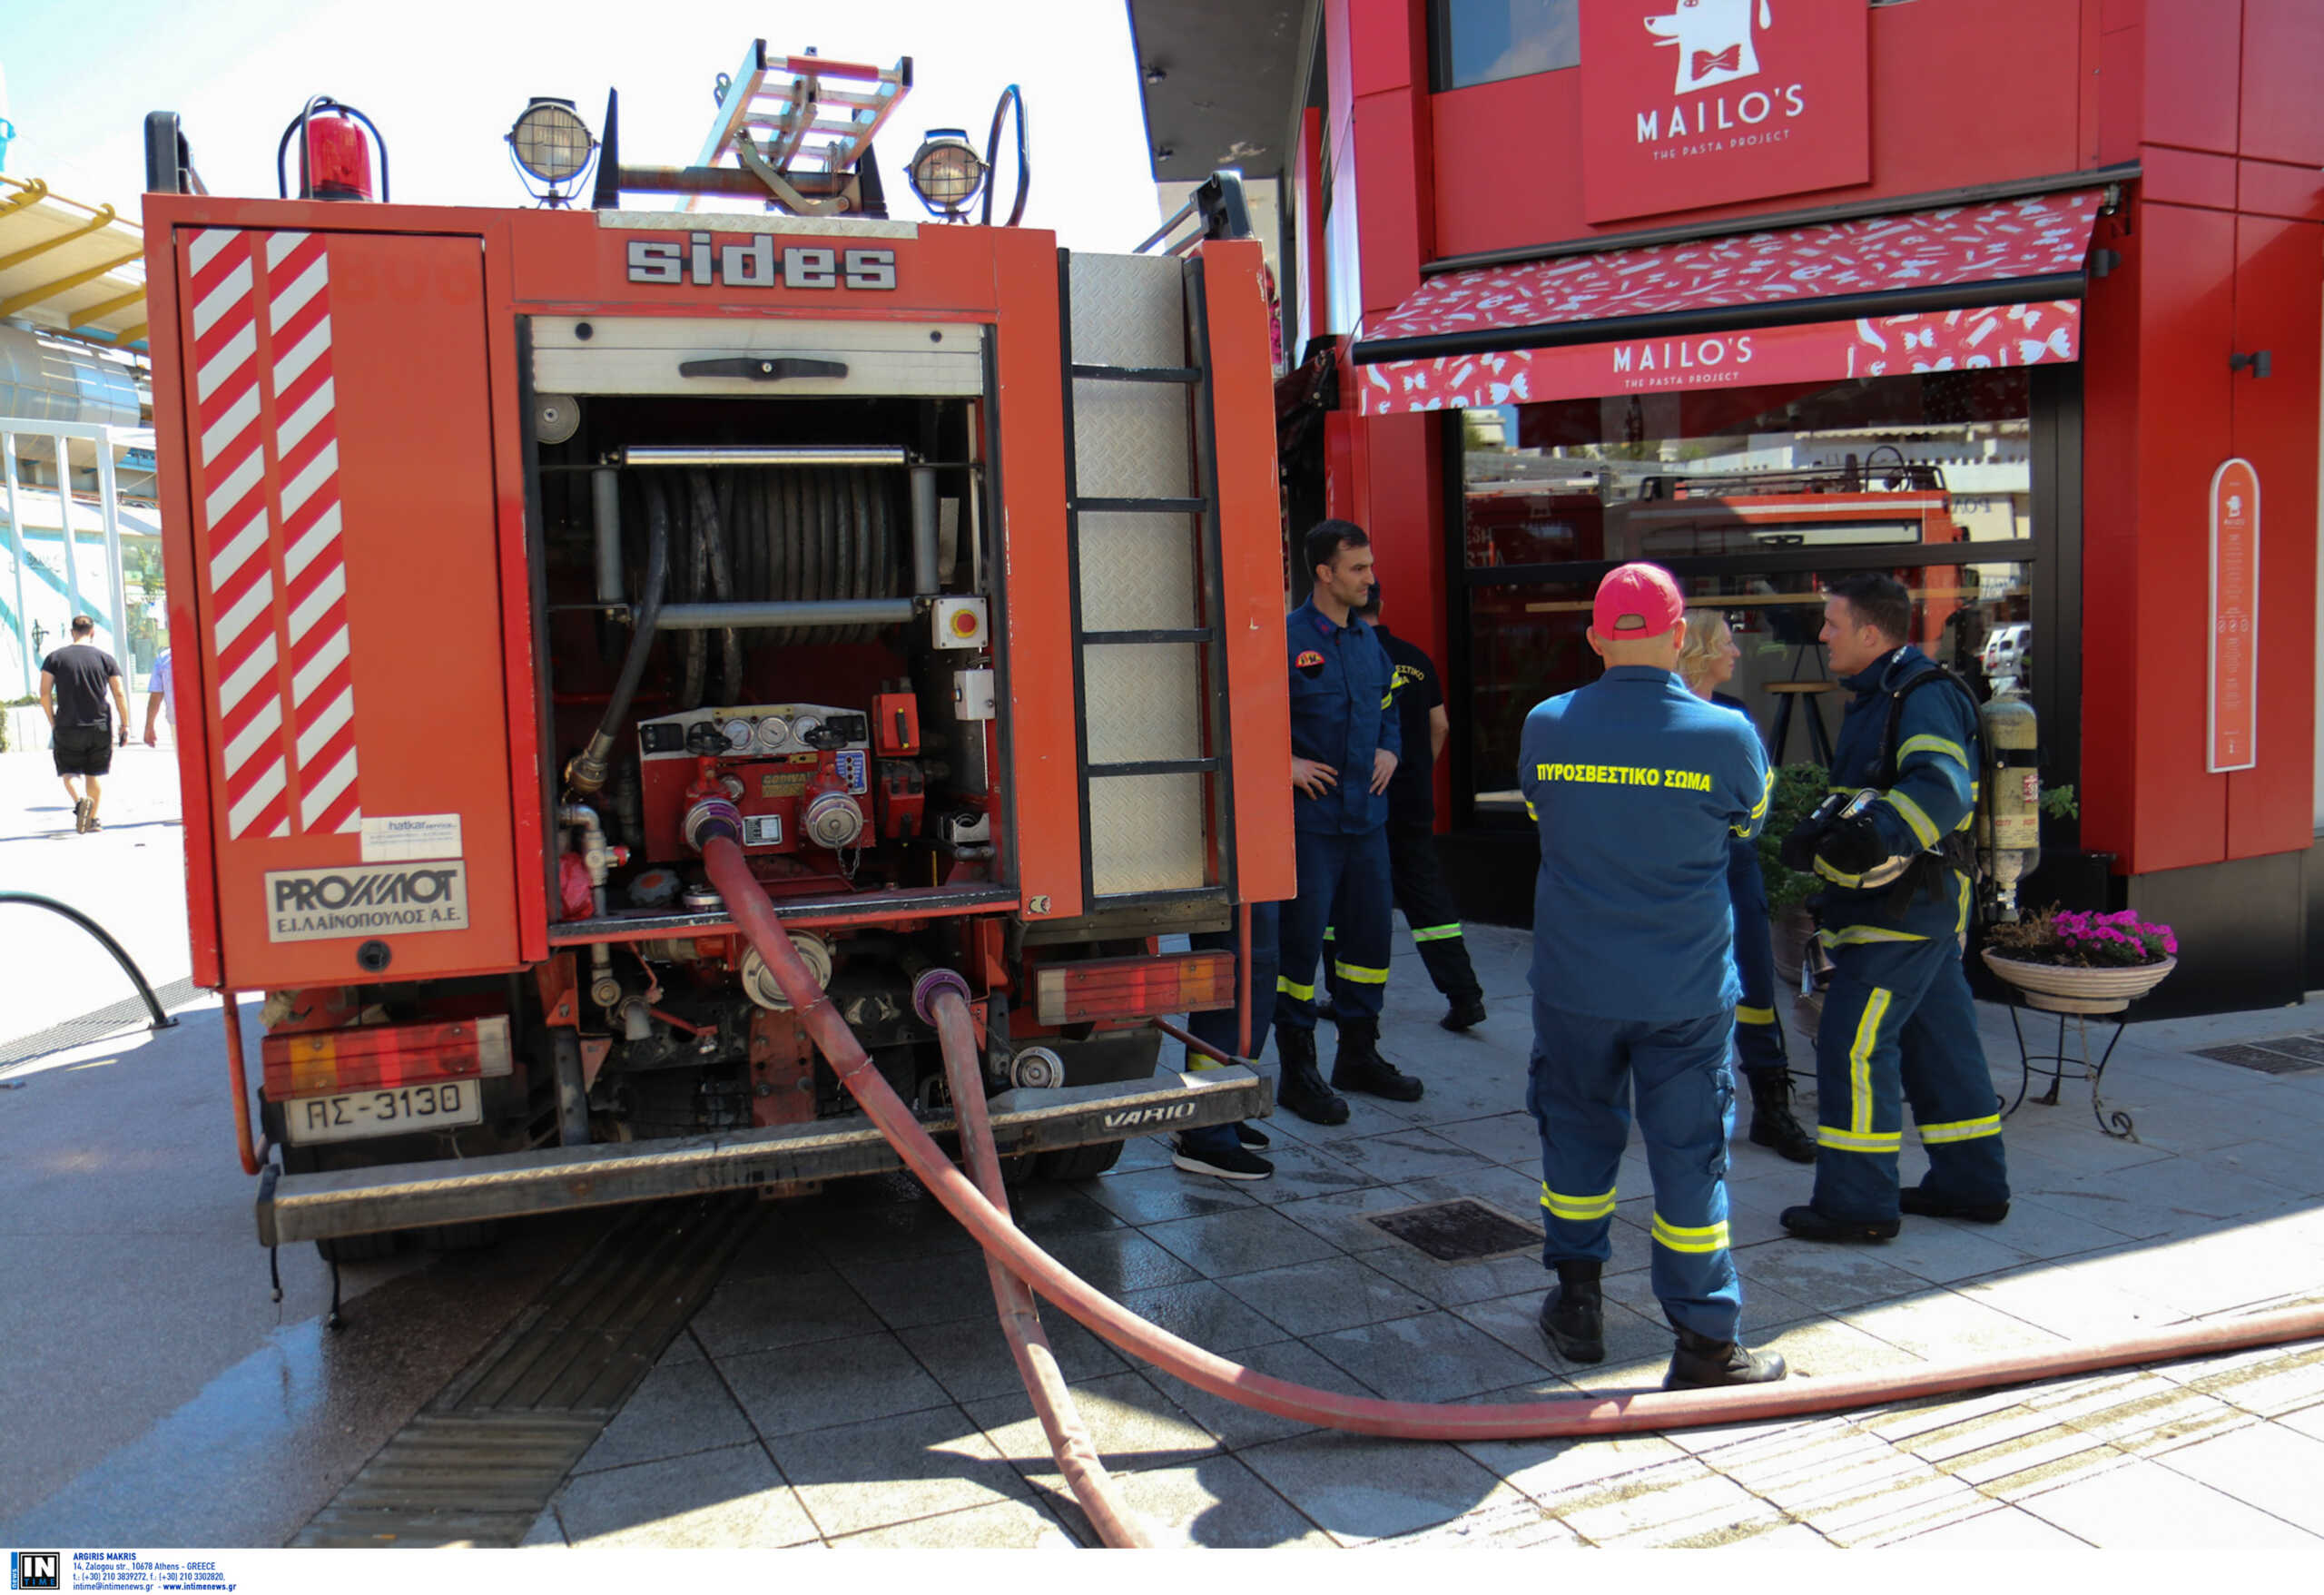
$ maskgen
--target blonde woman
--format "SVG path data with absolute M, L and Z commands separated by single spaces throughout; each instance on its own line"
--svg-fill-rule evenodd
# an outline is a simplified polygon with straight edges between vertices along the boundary
M 1775 981 L 1768 908 L 1756 841 L 1731 842 L 1728 876 L 1734 923 L 1734 954 L 1744 993 L 1736 1012 L 1736 1050 L 1753 1100 L 1749 1139 L 1797 1164 L 1816 1161 L 1815 1140 L 1794 1116 L 1784 1032 L 1775 1007 Z M 1693 610 L 1688 614 L 1679 664 L 1680 676 L 1697 695 L 1748 717 L 1748 708 L 1739 699 L 1716 690 L 1731 680 L 1740 651 L 1725 619 L 1715 611 Z

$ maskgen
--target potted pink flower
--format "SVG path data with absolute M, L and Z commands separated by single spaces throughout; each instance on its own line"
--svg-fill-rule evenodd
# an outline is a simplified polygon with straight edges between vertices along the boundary
M 2054 909 L 1991 929 L 1982 955 L 1997 977 L 2021 990 L 2029 1006 L 2059 1013 L 2116 1013 L 2156 986 L 2175 967 L 2178 944 L 2170 926 L 2142 920 L 2132 910 L 2110 914 Z

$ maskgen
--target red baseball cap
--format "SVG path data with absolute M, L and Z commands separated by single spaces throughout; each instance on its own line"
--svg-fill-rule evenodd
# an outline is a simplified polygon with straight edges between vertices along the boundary
M 1604 576 L 1596 592 L 1592 614 L 1594 630 L 1604 639 L 1628 641 L 1658 637 L 1683 619 L 1684 603 L 1674 579 L 1663 567 L 1647 563 L 1631 563 L 1620 566 Z

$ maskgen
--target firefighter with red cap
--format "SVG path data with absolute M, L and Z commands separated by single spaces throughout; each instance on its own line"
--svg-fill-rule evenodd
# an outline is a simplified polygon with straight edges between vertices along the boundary
M 1673 578 L 1658 566 L 1630 563 L 1608 574 L 1596 592 L 1588 642 L 1606 666 L 1599 682 L 1536 705 L 1522 728 L 1519 780 L 1541 841 L 1531 972 L 1535 1036 L 1527 1093 L 1542 1147 L 1545 1263 L 1559 1277 L 1541 1306 L 1540 1326 L 1555 1350 L 1573 1362 L 1600 1362 L 1605 1354 L 1601 1282 L 1634 1098 L 1652 1183 L 1651 1285 L 1679 1338 L 1665 1389 L 1765 1383 L 1785 1376 L 1783 1358 L 1740 1344 L 1740 1284 L 1729 1250 L 1725 1172 L 1735 1097 L 1728 1054 L 1739 993 L 1727 875 L 1730 838 L 1756 835 L 1767 815 L 1771 773 L 1758 737 L 1746 719 L 1697 697 L 1678 675 L 1685 606 Z

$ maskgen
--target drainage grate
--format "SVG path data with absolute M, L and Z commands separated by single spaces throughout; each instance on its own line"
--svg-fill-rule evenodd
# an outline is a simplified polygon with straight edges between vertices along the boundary
M 142 999 L 133 996 L 15 1041 L 0 1042 L 0 1068 L 104 1039 L 127 1029 L 150 1026 L 151 1017 Z M 189 979 L 181 979 L 156 989 L 155 996 L 164 1013 L 203 994 Z
M 699 1306 L 763 1216 L 756 1197 L 723 1196 L 633 1207 L 497 1340 L 383 1447 L 290 1542 L 295 1547 L 515 1546 L 525 1537 L 562 1482 Z
M 1543 1243 L 1541 1232 L 1474 1199 L 1465 1197 L 1364 1216 L 1366 1220 L 1392 1236 L 1439 1262 L 1472 1261 L 1532 1252 Z
M 2275 1075 L 2302 1072 L 2324 1068 L 2324 1032 L 2315 1032 L 2198 1050 L 2196 1055 L 2240 1067 Z

